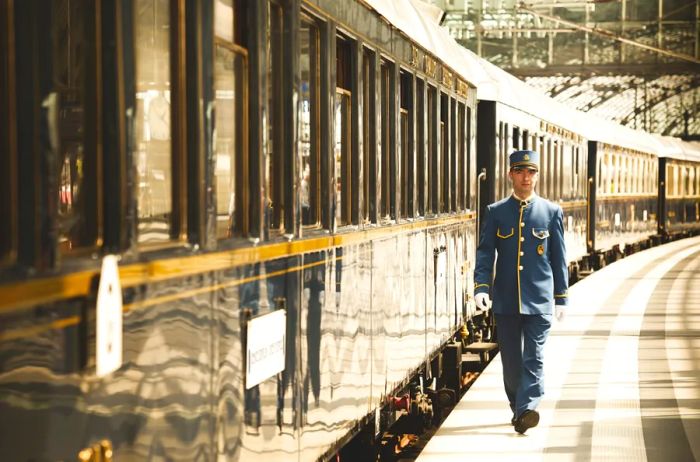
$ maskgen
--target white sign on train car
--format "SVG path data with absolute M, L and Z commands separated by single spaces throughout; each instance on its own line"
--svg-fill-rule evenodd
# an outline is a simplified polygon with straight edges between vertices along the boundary
M 276 311 L 251 319 L 247 325 L 246 358 L 246 389 L 250 389 L 285 369 L 285 344 L 286 322 L 286 310 L 276 310 Z

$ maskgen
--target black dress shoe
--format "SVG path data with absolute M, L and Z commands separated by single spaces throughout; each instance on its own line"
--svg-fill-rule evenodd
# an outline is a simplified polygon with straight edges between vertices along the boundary
M 514 426 L 517 420 L 514 414 L 511 420 L 511 425 Z
M 515 431 L 521 434 L 523 434 L 530 428 L 536 427 L 538 425 L 540 416 L 538 412 L 534 410 L 525 410 L 516 420 L 514 426 Z

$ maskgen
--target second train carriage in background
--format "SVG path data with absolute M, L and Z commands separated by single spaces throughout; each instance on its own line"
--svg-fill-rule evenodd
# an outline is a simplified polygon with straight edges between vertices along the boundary
M 588 143 L 588 158 L 589 180 L 588 203 L 589 212 L 588 227 L 588 253 L 592 256 L 589 260 L 593 268 L 599 268 L 604 262 L 616 259 L 622 252 L 629 253 L 649 246 L 651 237 L 657 233 L 658 188 L 658 144 L 654 137 L 644 132 L 629 129 L 610 122 L 582 115 L 582 123 Z
M 700 142 L 683 142 L 675 138 L 663 136 L 655 136 L 659 146 L 658 204 L 658 219 L 659 235 L 674 238 L 695 234 L 700 230 Z

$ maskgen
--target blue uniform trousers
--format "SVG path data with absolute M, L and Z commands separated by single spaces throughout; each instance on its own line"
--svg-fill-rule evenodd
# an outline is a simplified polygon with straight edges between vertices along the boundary
M 544 362 L 543 353 L 544 346 L 551 327 L 552 315 L 548 314 L 495 314 L 498 341 L 503 370 L 504 385 L 511 409 L 516 417 L 520 416 L 525 410 L 535 410 L 544 393 L 543 366 Z

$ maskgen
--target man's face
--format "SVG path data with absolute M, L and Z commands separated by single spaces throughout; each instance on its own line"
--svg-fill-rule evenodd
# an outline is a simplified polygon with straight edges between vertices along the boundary
M 529 197 L 534 190 L 538 177 L 538 171 L 536 170 L 525 167 L 514 167 L 509 172 L 509 176 L 512 182 L 514 192 L 518 197 L 525 198 Z

